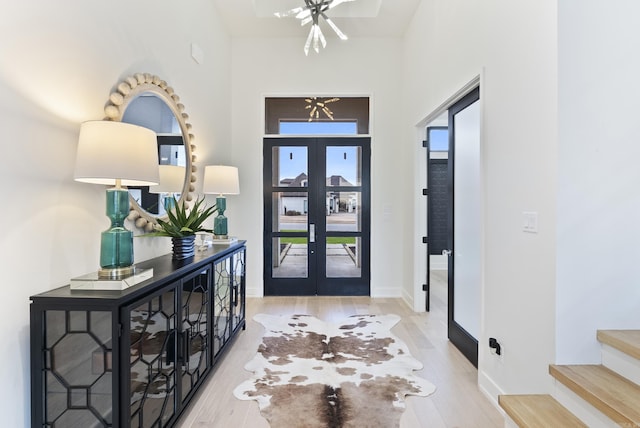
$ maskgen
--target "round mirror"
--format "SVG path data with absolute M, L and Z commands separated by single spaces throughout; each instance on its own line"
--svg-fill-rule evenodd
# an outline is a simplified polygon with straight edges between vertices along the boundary
M 180 204 L 190 202 L 193 198 L 196 168 L 194 164 L 195 159 L 193 142 L 194 137 L 191 133 L 191 125 L 187 123 L 188 117 L 178 97 L 167 83 L 156 76 L 146 73 L 138 73 L 126 78 L 117 85 L 116 89 L 110 96 L 105 109 L 105 114 L 109 120 L 121 121 L 146 127 L 156 132 L 158 143 L 158 162 L 160 166 L 160 184 L 157 186 L 129 187 L 131 212 L 128 218 L 134 222 L 137 227 L 151 231 L 158 218 L 166 217 L 166 210 L 172 206 L 174 196 Z

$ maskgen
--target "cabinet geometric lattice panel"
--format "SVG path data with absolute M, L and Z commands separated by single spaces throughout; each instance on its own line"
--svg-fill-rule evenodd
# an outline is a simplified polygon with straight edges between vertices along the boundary
M 215 245 L 209 250 L 200 252 L 189 262 L 174 262 L 169 254 L 136 265 L 142 268 L 153 268 L 153 278 L 122 291 L 72 290 L 67 286 L 31 297 L 31 353 L 32 427 L 48 428 L 87 427 L 139 427 L 156 428 L 173 426 L 218 360 L 241 329 L 245 329 L 245 273 L 246 249 L 244 241 L 228 245 Z

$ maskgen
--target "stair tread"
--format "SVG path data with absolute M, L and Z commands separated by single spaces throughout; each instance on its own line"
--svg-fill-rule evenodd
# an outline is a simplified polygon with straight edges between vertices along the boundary
M 499 404 L 519 427 L 534 428 L 563 427 L 569 428 L 588 427 L 564 407 L 556 400 L 552 396 L 544 394 L 537 394 L 535 395 L 500 395 L 498 398 Z
M 598 330 L 597 335 L 597 339 L 602 343 L 609 345 L 622 352 L 635 358 L 640 360 L 640 330 Z
M 640 426 L 640 386 L 601 365 L 549 365 L 549 371 L 551 375 L 618 424 L 633 426 Z

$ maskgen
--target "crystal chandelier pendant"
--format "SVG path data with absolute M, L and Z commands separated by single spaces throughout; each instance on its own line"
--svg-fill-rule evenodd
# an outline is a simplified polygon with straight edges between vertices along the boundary
M 311 48 L 318 54 L 320 50 L 320 46 L 325 49 L 327 43 L 326 39 L 319 25 L 319 18 L 322 17 L 329 26 L 341 40 L 347 40 L 348 38 L 325 13 L 327 11 L 343 3 L 350 2 L 356 0 L 305 0 L 305 7 L 297 7 L 284 12 L 276 12 L 275 16 L 281 18 L 294 16 L 299 19 L 302 27 L 312 22 L 311 27 L 304 46 L 305 55 L 308 55 Z

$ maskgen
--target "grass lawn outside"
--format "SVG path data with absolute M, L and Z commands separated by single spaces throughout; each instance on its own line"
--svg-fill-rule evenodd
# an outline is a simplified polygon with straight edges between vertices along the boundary
M 357 238 L 353 237 L 327 237 L 327 244 L 355 244 Z M 280 237 L 281 244 L 285 244 L 289 243 L 294 244 L 307 244 L 309 238 L 303 237 Z M 293 230 L 282 230 L 282 232 L 296 232 Z

